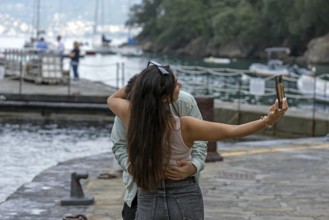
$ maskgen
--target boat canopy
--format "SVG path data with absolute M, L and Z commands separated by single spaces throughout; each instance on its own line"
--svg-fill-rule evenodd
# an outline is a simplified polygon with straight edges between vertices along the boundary
M 290 49 L 285 47 L 273 47 L 269 48 L 267 48 L 264 50 L 268 53 L 277 52 L 285 52 L 286 54 L 290 54 Z

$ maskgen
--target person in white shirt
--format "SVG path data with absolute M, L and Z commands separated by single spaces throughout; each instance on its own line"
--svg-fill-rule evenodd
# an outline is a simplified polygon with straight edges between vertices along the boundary
M 61 68 L 63 71 L 63 65 L 64 53 L 65 47 L 63 41 L 62 43 L 62 38 L 59 34 L 56 39 L 57 41 L 56 53 L 60 56 Z
M 63 41 L 62 43 L 62 38 L 59 34 L 56 39 L 57 39 L 57 46 L 56 51 L 59 55 L 63 56 L 64 54 L 65 47 Z

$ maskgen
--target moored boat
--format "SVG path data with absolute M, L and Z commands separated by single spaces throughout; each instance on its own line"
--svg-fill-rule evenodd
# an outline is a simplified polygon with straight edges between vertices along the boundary
M 265 50 L 267 54 L 267 62 L 266 64 L 260 63 L 254 63 L 249 66 L 249 71 L 258 75 L 265 76 L 271 76 L 280 75 L 293 77 L 297 78 L 301 76 L 302 75 L 314 75 L 314 71 L 310 69 L 308 69 L 300 67 L 296 64 L 292 66 L 283 63 L 283 61 L 277 58 L 279 53 L 285 53 L 283 54 L 288 55 L 290 54 L 290 50 L 289 48 L 281 47 L 275 47 L 271 48 L 266 48 Z
M 269 60 L 267 64 L 255 63 L 251 64 L 249 68 L 249 71 L 258 74 L 256 75 L 270 76 L 275 75 L 279 75 L 288 76 L 290 72 L 287 66 L 284 66 L 282 61 L 280 60 Z
M 307 75 L 303 75 L 298 78 L 297 83 L 297 87 L 300 93 L 304 95 L 313 95 L 316 100 L 320 101 L 329 102 L 329 80 L 326 80 L 320 76 L 316 77 L 314 77 Z M 329 77 L 329 74 L 325 74 L 323 75 L 328 75 Z
M 203 61 L 209 63 L 223 64 L 227 64 L 231 63 L 231 59 L 227 58 L 221 58 L 215 57 L 209 56 L 211 57 L 204 58 Z

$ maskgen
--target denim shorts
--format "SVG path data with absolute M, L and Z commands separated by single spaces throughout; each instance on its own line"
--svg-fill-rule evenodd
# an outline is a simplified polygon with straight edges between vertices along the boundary
M 183 180 L 173 181 L 175 180 L 163 180 L 159 185 L 155 192 L 146 192 L 139 188 L 138 191 L 138 202 L 136 215 L 135 219 L 140 220 L 204 220 L 204 213 L 203 200 L 200 188 L 198 183 L 194 179 L 194 177 L 190 177 Z

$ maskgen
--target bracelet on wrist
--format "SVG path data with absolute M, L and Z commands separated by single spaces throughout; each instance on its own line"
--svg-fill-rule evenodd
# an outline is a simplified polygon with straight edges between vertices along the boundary
M 268 116 L 261 116 L 261 119 L 264 124 L 267 128 L 272 128 L 272 125 L 268 124 Z

